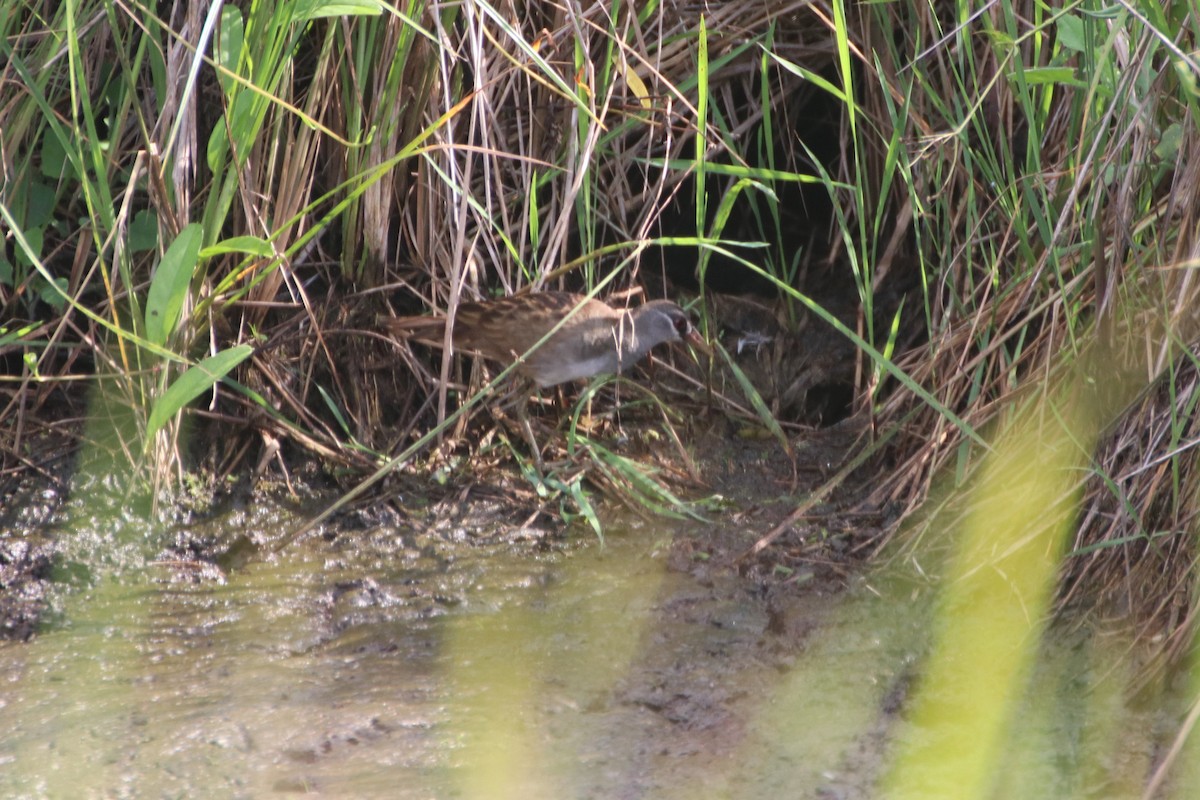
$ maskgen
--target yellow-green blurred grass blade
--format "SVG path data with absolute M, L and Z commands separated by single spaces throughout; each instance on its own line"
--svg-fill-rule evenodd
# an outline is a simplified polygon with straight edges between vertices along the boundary
M 947 564 L 946 584 L 936 625 L 935 643 L 912 707 L 910 736 L 902 743 L 881 795 L 890 798 L 989 798 L 995 795 L 1019 727 L 1015 716 L 1025 697 L 1050 612 L 1059 569 L 1075 526 L 1078 508 L 1100 435 L 1145 386 L 1145 365 L 1114 367 L 1111 349 L 1098 344 L 1082 356 L 1058 386 L 1036 387 L 1028 402 L 1013 405 L 983 463 L 969 500 L 970 507 Z M 1109 381 L 1105 392 L 1096 391 L 1097 375 Z

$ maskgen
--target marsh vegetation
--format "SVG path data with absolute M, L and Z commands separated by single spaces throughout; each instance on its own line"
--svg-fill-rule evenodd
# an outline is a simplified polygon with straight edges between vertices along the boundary
M 922 681 L 903 705 L 918 730 L 878 773 L 893 796 L 930 796 L 931 785 L 1002 794 L 1017 779 L 999 775 L 1015 712 L 1048 668 L 1037 644 L 1047 629 L 1119 643 L 1079 668 L 1106 672 L 1113 696 L 1162 699 L 1169 733 L 1151 734 L 1138 780 L 1091 762 L 1078 790 L 1189 794 L 1195 778 L 1177 769 L 1192 725 L 1174 691 L 1191 681 L 1197 507 L 1197 288 L 1200 141 L 1196 11 L 1192 3 L 1048 6 L 1017 0 L 982 6 L 910 3 L 513 4 L 301 0 L 228 4 L 0 1 L 0 514 L 0 587 L 9 638 L 68 630 L 79 596 L 162 569 L 217 581 L 358 528 L 473 538 L 436 525 L 425 512 L 457 501 L 505 499 L 495 513 L 520 542 L 558 535 L 599 547 L 616 508 L 674 532 L 663 563 L 746 582 L 774 621 L 780 597 L 877 569 L 901 571 L 937 598 L 929 642 L 912 649 Z M 535 436 L 522 436 L 505 407 L 512 371 L 391 334 L 388 319 L 443 314 L 488 298 L 552 290 L 580 292 L 622 308 L 665 297 L 688 309 L 713 352 L 660 351 L 636 372 L 536 394 L 529 408 Z M 195 526 L 269 497 L 302 512 L 285 526 L 226 534 Z M 1085 736 L 1115 736 L 1117 716 L 1083 705 Z M 960 754 L 952 741 L 984 743 Z

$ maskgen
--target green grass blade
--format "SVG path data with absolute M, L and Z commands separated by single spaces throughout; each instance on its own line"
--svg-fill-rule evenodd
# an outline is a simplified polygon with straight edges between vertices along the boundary
M 712 348 L 719 353 L 727 366 L 733 374 L 744 394 L 751 404 L 762 423 L 781 444 L 785 452 L 791 457 L 792 451 L 790 441 L 778 421 L 768 407 L 760 394 L 749 379 L 736 363 L 723 346 L 717 345 Z

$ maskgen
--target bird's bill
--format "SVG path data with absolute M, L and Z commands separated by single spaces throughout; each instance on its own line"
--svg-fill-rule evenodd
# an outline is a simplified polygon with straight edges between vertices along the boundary
M 708 357 L 712 357 L 714 354 L 711 347 L 702 337 L 697 330 L 693 329 L 684 337 L 686 342 L 700 351 Z

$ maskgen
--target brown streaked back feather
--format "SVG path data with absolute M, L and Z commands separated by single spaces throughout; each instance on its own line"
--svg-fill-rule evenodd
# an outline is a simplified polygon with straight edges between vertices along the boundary
M 549 341 L 529 357 L 533 361 L 541 351 L 554 350 L 553 345 L 567 329 L 579 330 L 582 325 L 608 335 L 620 315 L 602 302 L 567 292 L 543 292 L 506 297 L 484 303 L 466 303 L 459 306 L 455 323 L 454 342 L 457 347 L 473 350 L 493 359 L 508 362 L 531 349 L 574 309 L 579 308 Z

